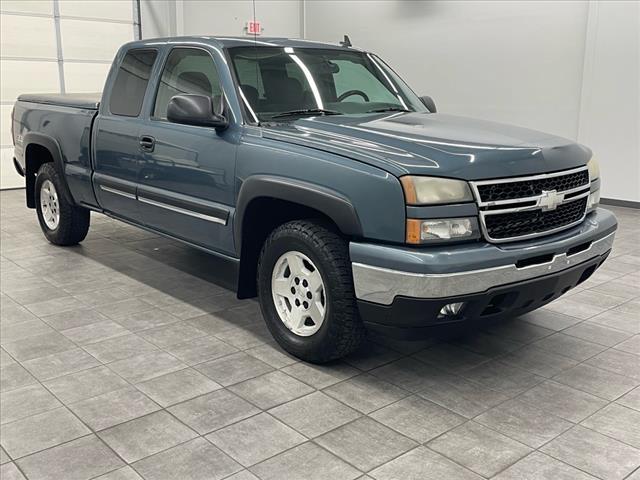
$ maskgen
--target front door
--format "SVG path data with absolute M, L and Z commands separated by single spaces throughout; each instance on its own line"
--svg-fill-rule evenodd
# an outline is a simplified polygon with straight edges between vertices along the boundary
M 112 82 L 113 86 L 109 96 L 100 107 L 100 113 L 94 127 L 94 174 L 93 178 L 95 191 L 99 204 L 103 209 L 116 215 L 137 222 L 141 221 L 136 194 L 136 190 L 139 168 L 140 148 L 138 130 L 141 124 L 140 115 L 151 72 L 157 56 L 157 49 L 132 49 L 125 54 Z
M 169 123 L 166 117 L 168 103 L 175 94 L 197 94 L 211 96 L 215 105 L 222 107 L 224 97 L 214 58 L 208 51 L 199 48 L 175 47 L 170 51 L 161 74 L 150 119 L 140 129 L 139 136 L 143 150 L 138 178 L 138 192 L 139 206 L 147 226 L 198 245 L 222 252 L 234 253 L 233 238 L 230 220 L 234 198 L 234 173 L 237 135 L 232 128 L 219 132 L 213 128 Z

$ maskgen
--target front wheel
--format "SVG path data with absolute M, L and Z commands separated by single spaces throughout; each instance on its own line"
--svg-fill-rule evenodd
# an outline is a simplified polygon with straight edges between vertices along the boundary
M 74 245 L 82 241 L 87 235 L 90 223 L 90 214 L 89 210 L 74 205 L 67 201 L 63 193 L 63 183 L 53 163 L 44 163 L 38 171 L 35 183 L 36 206 L 38 219 L 42 230 L 47 239 L 54 244 L 63 246 Z
M 364 328 L 360 319 L 355 299 L 347 242 L 329 227 L 318 221 L 291 221 L 275 229 L 266 240 L 261 253 L 258 270 L 259 295 L 262 312 L 268 327 L 277 342 L 290 353 L 306 361 L 317 363 L 322 363 L 345 356 L 359 346 L 364 334 Z

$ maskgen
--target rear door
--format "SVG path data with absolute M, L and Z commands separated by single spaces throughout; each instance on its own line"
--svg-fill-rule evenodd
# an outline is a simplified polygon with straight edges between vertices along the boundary
M 237 129 L 232 125 L 226 130 L 217 132 L 214 128 L 179 124 L 168 122 L 166 116 L 168 103 L 175 94 L 196 94 L 210 96 L 220 114 L 225 107 L 224 94 L 219 74 L 224 65 L 222 57 L 198 47 L 176 46 L 169 52 L 160 75 L 155 97 L 148 120 L 144 122 L 139 132 L 140 138 L 149 143 L 145 147 L 140 168 L 138 195 L 140 211 L 144 214 L 145 224 L 152 228 L 199 245 L 215 250 L 228 253 L 234 253 L 233 239 L 230 218 L 234 201 L 234 190 L 235 158 L 238 138 Z
M 108 84 L 113 86 L 104 101 L 94 127 L 94 187 L 99 204 L 103 209 L 126 219 L 141 222 L 141 214 L 136 198 L 138 174 L 140 166 L 141 145 L 139 135 L 142 107 L 154 64 L 158 56 L 157 49 L 141 48 L 128 50 L 121 59 L 117 71 L 111 73 Z

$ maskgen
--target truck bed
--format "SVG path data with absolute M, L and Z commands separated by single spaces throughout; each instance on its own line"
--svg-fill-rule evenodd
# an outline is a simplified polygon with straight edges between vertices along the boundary
M 70 93 L 68 94 L 23 94 L 18 97 L 18 101 L 51 105 L 71 107 L 93 110 L 97 110 L 99 106 L 101 98 L 101 93 Z

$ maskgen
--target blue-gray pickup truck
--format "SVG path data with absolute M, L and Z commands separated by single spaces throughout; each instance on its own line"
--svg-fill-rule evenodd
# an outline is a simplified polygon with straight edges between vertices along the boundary
M 337 45 L 277 38 L 253 39 L 203 36 L 146 40 L 125 44 L 116 55 L 102 95 L 21 95 L 11 116 L 16 168 L 25 178 L 27 207 L 34 208 L 45 236 L 56 245 L 73 245 L 85 239 L 93 210 L 202 249 L 220 258 L 225 280 L 241 298 L 259 296 L 263 316 L 274 338 L 289 352 L 310 362 L 325 362 L 351 353 L 369 329 L 402 338 L 419 338 L 436 327 L 466 330 L 499 319 L 518 316 L 550 302 L 587 279 L 602 264 L 612 247 L 617 222 L 613 214 L 599 207 L 600 173 L 590 149 L 565 139 L 523 128 L 439 113 L 430 97 L 419 97 L 379 56 L 344 43 Z

